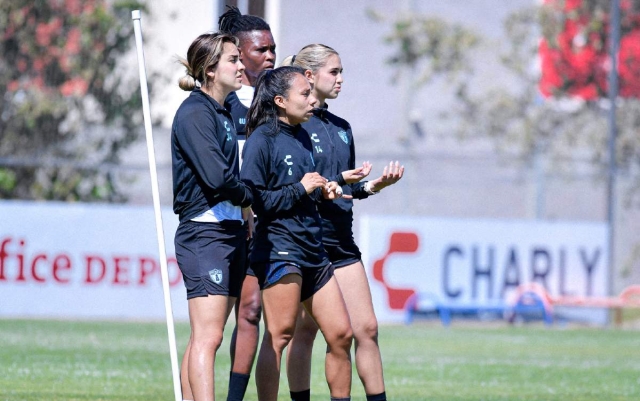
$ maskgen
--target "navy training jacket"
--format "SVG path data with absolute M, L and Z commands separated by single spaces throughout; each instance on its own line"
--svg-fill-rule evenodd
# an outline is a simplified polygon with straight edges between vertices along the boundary
M 253 210 L 259 217 L 256 228 L 251 256 L 251 263 L 261 263 L 279 261 L 289 261 L 297 264 L 304 268 L 318 268 L 326 266 L 329 262 L 327 255 L 322 244 L 322 233 L 320 217 L 317 208 L 318 201 L 322 196 L 321 190 L 317 189 L 309 196 L 300 181 L 306 173 L 315 171 L 309 135 L 298 126 L 291 126 L 280 122 L 278 132 L 274 132 L 269 125 L 261 125 L 248 137 L 243 150 L 243 166 L 241 172 L 241 179 L 254 190 Z
M 342 186 L 344 194 L 351 195 L 356 199 L 366 199 L 369 195 L 364 189 L 364 181 L 348 185 L 340 174 L 344 171 L 354 169 L 356 161 L 354 140 L 350 124 L 345 120 L 331 113 L 325 107 L 314 109 L 314 114 L 309 121 L 302 123 L 302 127 L 309 135 L 313 149 L 313 154 L 316 166 L 316 171 L 331 181 L 336 181 Z M 324 237 L 331 236 L 352 235 L 353 213 L 353 200 L 342 198 L 331 201 L 323 198 L 318 207 L 319 212 L 322 218 Z
M 172 127 L 171 145 L 172 149 L 173 200 L 173 210 L 179 217 L 181 222 L 188 220 L 204 212 L 222 201 L 229 201 L 235 206 L 247 207 L 251 205 L 253 198 L 251 189 L 239 180 L 238 148 L 235 129 L 229 112 L 208 95 L 197 88 L 183 102 L 176 113 Z

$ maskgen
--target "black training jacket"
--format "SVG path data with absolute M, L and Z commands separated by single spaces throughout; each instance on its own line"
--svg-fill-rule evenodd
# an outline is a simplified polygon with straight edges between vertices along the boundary
M 238 148 L 235 129 L 228 111 L 197 87 L 183 102 L 176 113 L 172 127 L 172 166 L 174 199 L 173 206 L 174 212 L 179 215 L 181 223 L 202 213 L 222 201 L 228 200 L 234 205 L 246 207 L 252 204 L 252 191 L 239 178 Z
M 364 189 L 364 181 L 350 185 L 346 184 L 341 174 L 344 171 L 354 169 L 356 157 L 354 141 L 350 124 L 345 120 L 330 113 L 325 107 L 314 109 L 314 115 L 306 122 L 302 124 L 302 128 L 309 134 L 313 148 L 313 154 L 316 166 L 316 171 L 331 181 L 336 181 L 342 186 L 344 194 L 351 195 L 356 199 L 366 199 L 369 195 Z M 351 234 L 353 219 L 353 200 L 340 198 L 333 201 L 322 199 L 318 207 L 323 223 L 324 236 L 344 235 Z
M 254 190 L 254 201 L 252 208 L 259 217 L 256 228 L 251 256 L 251 263 L 259 263 L 279 261 L 290 261 L 306 268 L 317 268 L 326 266 L 329 261 L 322 245 L 322 234 L 320 218 L 317 209 L 317 204 L 322 195 L 319 188 L 309 196 L 300 182 L 306 173 L 315 171 L 309 136 L 299 127 L 281 123 L 278 132 L 273 133 L 273 128 L 267 125 L 261 125 L 251 134 L 244 146 L 241 179 Z

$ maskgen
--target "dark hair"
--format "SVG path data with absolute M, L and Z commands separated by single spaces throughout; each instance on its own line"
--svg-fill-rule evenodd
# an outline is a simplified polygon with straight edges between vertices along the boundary
M 274 99 L 277 96 L 282 96 L 286 98 L 289 90 L 296 74 L 301 74 L 304 78 L 304 71 L 301 67 L 285 66 L 270 70 L 266 70 L 262 72 L 258 78 L 255 88 L 253 100 L 248 112 L 246 125 L 247 137 L 259 126 L 263 124 L 269 124 L 273 133 L 277 132 L 279 127 L 278 109 Z
M 179 80 L 179 84 L 180 88 L 186 91 L 190 91 L 194 89 L 197 81 L 206 87 L 208 82 L 206 71 L 210 68 L 216 67 L 222 55 L 224 43 L 232 43 L 238 46 L 238 42 L 237 38 L 228 34 L 220 33 L 207 33 L 199 36 L 193 41 L 188 50 L 186 59 L 179 59 L 179 61 L 186 69 L 186 75 Z
M 237 36 L 238 33 L 254 31 L 256 30 L 261 31 L 271 31 L 269 24 L 261 18 L 253 15 L 242 15 L 238 8 L 234 6 L 227 6 L 229 9 L 221 15 L 218 21 L 219 31 Z

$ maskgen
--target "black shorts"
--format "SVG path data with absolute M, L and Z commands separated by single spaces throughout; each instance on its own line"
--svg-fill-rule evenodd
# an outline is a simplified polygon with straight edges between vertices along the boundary
M 352 236 L 344 236 L 341 238 L 331 238 L 323 237 L 323 245 L 328 255 L 329 259 L 336 269 L 357 263 L 361 260 L 361 253 Z
M 294 263 L 287 261 L 277 261 L 266 263 L 255 263 L 251 265 L 259 282 L 261 290 L 269 287 L 275 284 L 285 276 L 289 274 L 296 274 L 302 276 L 301 301 L 308 299 L 321 289 L 331 278 L 334 270 L 331 263 L 321 268 L 304 268 Z
M 175 248 L 177 263 L 183 275 L 188 299 L 210 295 L 223 295 L 238 298 L 244 277 L 246 261 L 246 229 L 241 221 L 225 221 L 216 223 L 187 221 L 180 224 L 175 235 Z

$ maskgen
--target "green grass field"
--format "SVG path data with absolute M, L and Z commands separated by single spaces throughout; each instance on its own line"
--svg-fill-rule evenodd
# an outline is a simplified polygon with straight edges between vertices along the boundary
M 456 324 L 447 329 L 434 322 L 402 326 L 382 326 L 380 332 L 388 396 L 392 401 L 413 400 L 583 400 L 604 401 L 640 399 L 640 332 L 636 330 L 544 327 L 536 324 L 523 327 L 512 327 L 497 324 L 485 325 Z M 0 320 L 0 400 L 173 400 L 173 395 L 166 326 L 162 323 L 69 322 L 61 321 Z M 329 397 L 323 374 L 323 344 L 321 340 L 315 348 L 312 399 L 328 401 Z M 217 399 L 224 400 L 229 367 L 227 334 L 217 362 Z M 180 357 L 188 336 L 188 326 L 181 322 L 176 327 Z M 361 384 L 354 373 L 352 400 L 365 400 Z M 257 400 L 255 386 L 252 378 L 246 400 Z M 283 376 L 280 399 L 288 401 L 288 389 Z

